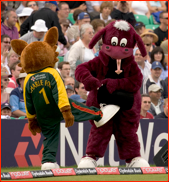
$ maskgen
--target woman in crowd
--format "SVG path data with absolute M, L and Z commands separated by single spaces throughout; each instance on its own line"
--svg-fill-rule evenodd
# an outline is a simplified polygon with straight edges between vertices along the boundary
M 9 92 L 8 94 L 5 90 L 7 87 L 9 82 L 9 78 L 13 76 L 11 75 L 9 75 L 9 74 L 5 72 L 1 72 L 1 104 L 5 103 L 9 103 Z
M 89 44 L 92 38 L 93 38 L 94 32 L 92 25 L 88 24 L 83 24 L 80 29 L 80 37 L 79 41 L 78 41 L 74 44 L 72 46 L 69 52 L 68 59 L 67 61 L 70 63 L 71 70 L 70 73 L 73 78 L 74 76 L 75 70 L 77 65 L 81 63 L 87 62 L 95 57 L 94 56 L 95 51 L 93 49 L 89 49 Z
M 162 65 L 163 68 L 162 71 L 160 78 L 164 80 L 168 77 L 168 67 L 165 62 L 164 57 L 165 57 L 164 54 L 163 49 L 161 47 L 157 46 L 158 47 L 155 47 L 151 53 L 151 63 L 153 63 L 155 61 L 159 61 Z
M 24 100 L 23 95 L 23 89 L 25 77 L 28 75 L 25 73 L 20 73 L 18 79 L 17 77 L 17 82 L 19 86 L 19 87 L 16 88 L 12 90 L 11 94 L 10 95 L 10 104 L 12 107 L 12 114 L 16 117 L 25 116 L 26 118 L 26 113 Z

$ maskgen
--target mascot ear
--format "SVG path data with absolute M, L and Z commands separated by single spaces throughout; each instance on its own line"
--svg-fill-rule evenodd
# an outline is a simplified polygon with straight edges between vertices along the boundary
M 14 51 L 15 52 L 19 55 L 21 55 L 21 54 L 23 50 L 28 44 L 28 43 L 22 40 L 15 39 L 11 41 L 11 44 L 12 48 Z
M 55 27 L 53 27 L 49 29 L 46 34 L 44 40 L 44 42 L 46 42 L 51 46 L 53 46 L 57 44 L 58 40 L 58 29 Z
M 89 44 L 89 47 L 91 50 L 94 46 L 101 38 L 105 32 L 106 30 L 106 28 L 104 28 L 97 33 L 95 35 L 92 39 Z
M 144 43 L 143 42 L 140 36 L 136 33 L 135 33 L 134 37 L 135 35 L 135 39 L 137 43 L 137 45 L 142 55 L 142 57 L 145 57 L 147 54 Z

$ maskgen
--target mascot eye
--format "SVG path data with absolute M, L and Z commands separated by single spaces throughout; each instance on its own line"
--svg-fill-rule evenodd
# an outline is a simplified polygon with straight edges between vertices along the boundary
M 112 37 L 111 42 L 112 45 L 115 46 L 118 44 L 118 38 L 116 37 Z
M 125 47 L 127 43 L 127 39 L 126 38 L 122 38 L 124 39 L 121 39 L 120 44 L 121 47 Z

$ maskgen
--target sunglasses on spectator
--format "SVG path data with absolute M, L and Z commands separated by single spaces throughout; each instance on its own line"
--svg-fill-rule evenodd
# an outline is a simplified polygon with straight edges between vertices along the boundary
M 9 44 L 11 43 L 7 41 L 3 41 L 3 43 Z
M 164 18 L 161 19 L 168 19 L 168 17 Z
M 3 80 L 5 81 L 9 81 L 9 79 L 7 78 L 5 79 Z
M 145 44 L 143 45 L 149 46 L 152 44 Z
M 32 4 L 28 5 L 28 7 L 34 6 L 38 6 L 35 4 Z
M 151 102 L 149 101 L 145 101 L 142 103 L 144 103 L 147 104 L 145 103 L 151 104 Z

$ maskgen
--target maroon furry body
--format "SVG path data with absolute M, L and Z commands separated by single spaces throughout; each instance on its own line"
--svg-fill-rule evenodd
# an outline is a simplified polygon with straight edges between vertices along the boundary
M 136 33 L 130 24 L 129 31 L 120 30 L 114 27 L 115 22 L 112 22 L 107 26 L 95 35 L 91 42 L 89 46 L 92 48 L 98 40 L 102 37 L 103 41 L 103 45 L 102 49 L 99 54 L 99 56 L 88 62 L 82 64 L 77 67 L 75 74 L 76 79 L 84 84 L 86 90 L 90 91 L 87 100 L 87 106 L 95 106 L 99 108 L 99 100 L 107 102 L 109 100 L 111 101 L 110 97 L 116 92 L 123 92 L 133 96 L 133 101 L 130 109 L 123 109 L 123 105 L 129 104 L 122 100 L 122 103 L 119 104 L 121 108 L 117 114 L 107 123 L 101 127 L 97 128 L 92 120 L 91 122 L 92 126 L 89 137 L 87 146 L 86 153 L 94 155 L 98 157 L 103 157 L 108 144 L 111 138 L 111 135 L 114 134 L 117 143 L 119 155 L 121 159 L 131 159 L 135 157 L 140 156 L 140 145 L 138 139 L 138 137 L 136 133 L 139 125 L 140 112 L 141 106 L 141 98 L 139 90 L 141 86 L 142 82 L 142 76 L 141 72 L 136 63 L 133 56 L 133 49 L 136 42 L 143 56 L 146 56 L 146 51 L 143 43 L 140 37 Z M 115 72 L 117 68 L 116 60 L 120 59 L 121 63 L 120 67 L 123 73 L 118 74 Z M 120 42 L 123 38 L 127 39 L 127 43 L 125 47 L 120 46 Z M 112 37 L 118 37 L 118 44 L 114 46 L 112 43 Z M 115 103 L 108 103 L 113 104 Z

